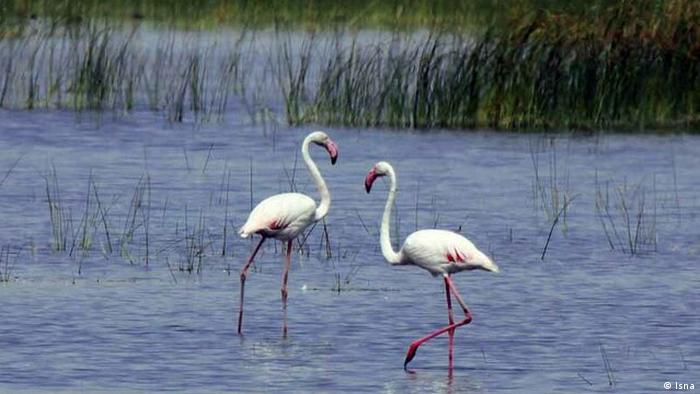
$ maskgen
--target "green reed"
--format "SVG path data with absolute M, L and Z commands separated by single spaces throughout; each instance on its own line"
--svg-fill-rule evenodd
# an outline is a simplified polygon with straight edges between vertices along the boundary
M 75 111 L 109 111 L 121 113 L 144 108 L 164 113 L 168 120 L 182 122 L 189 114 L 198 122 L 208 121 L 215 115 L 222 115 L 228 108 L 229 95 L 237 93 L 238 65 L 240 61 L 239 45 L 225 48 L 226 55 L 211 60 L 215 47 L 195 44 L 176 47 L 174 33 L 164 33 L 155 43 L 155 49 L 137 42 L 142 39 L 137 26 L 128 27 L 99 22 L 86 22 L 75 26 L 52 28 L 44 24 L 34 31 L 15 38 L 0 40 L 0 107 L 25 109 L 48 108 L 69 109 Z
M 419 25 L 426 30 L 408 32 L 397 27 L 385 32 L 391 39 L 375 41 L 359 39 L 344 19 L 325 31 L 320 20 L 310 25 L 300 46 L 292 42 L 303 33 L 290 33 L 284 16 L 274 19 L 275 39 L 262 50 L 256 44 L 256 23 L 243 24 L 235 39 L 214 43 L 183 38 L 182 32 L 165 29 L 144 46 L 141 23 L 104 18 L 115 4 L 82 1 L 75 8 L 86 7 L 83 18 L 63 17 L 63 12 L 73 12 L 62 3 L 25 6 L 49 18 L 38 18 L 17 34 L 0 36 L 0 108 L 60 108 L 121 113 L 144 108 L 163 113 L 170 122 L 222 120 L 234 108 L 244 108 L 252 122 L 275 120 L 271 107 L 283 106 L 289 124 L 316 123 L 369 127 L 533 129 L 634 130 L 700 128 L 700 44 L 700 5 L 690 0 L 625 0 L 613 3 L 596 3 L 588 10 L 521 6 L 510 8 L 498 24 L 489 19 L 478 29 L 465 29 L 442 18 L 449 7 L 441 2 L 428 12 L 424 1 L 408 4 L 427 15 Z M 405 17 L 397 8 L 377 8 L 399 20 Z M 15 1 L 5 19 L 17 19 L 19 1 Z M 172 12 L 195 11 L 176 1 Z M 162 11 L 143 11 L 135 2 L 128 5 L 150 15 Z M 324 5 L 323 1 L 309 8 L 309 12 Z M 280 3 L 280 10 L 295 2 Z
M 411 29 L 431 27 L 437 24 L 453 28 L 478 26 L 493 21 L 500 21 L 523 9 L 534 9 L 563 10 L 587 7 L 602 1 L 598 0 L 579 5 L 563 0 L 529 0 L 496 2 L 485 0 L 417 0 L 385 1 L 358 0 L 350 2 L 340 2 L 332 0 L 276 0 L 272 1 L 220 0 L 42 0 L 5 0 L 0 8 L 0 27 L 4 19 L 10 33 L 23 27 L 15 24 L 17 20 L 33 18 L 50 18 L 58 25 L 76 24 L 87 19 L 135 20 L 187 29 L 229 26 L 238 27 L 245 26 L 260 29 L 281 25 L 305 29 L 319 27 L 333 28 L 340 24 L 356 28 L 392 28 Z
M 287 112 L 291 123 L 313 122 L 363 126 L 475 128 L 480 127 L 503 129 L 637 129 L 679 127 L 696 129 L 700 123 L 697 113 L 700 108 L 700 29 L 700 6 L 694 2 L 680 0 L 661 3 L 622 1 L 614 5 L 575 15 L 538 13 L 519 20 L 505 32 L 488 31 L 475 36 L 443 31 L 434 31 L 415 45 L 367 44 L 354 43 L 348 47 L 340 47 L 328 55 L 329 61 L 318 67 L 317 78 L 308 82 L 308 87 L 285 91 L 286 103 L 294 103 L 294 110 Z
M 0 283 L 5 282 L 9 282 L 13 278 L 12 274 L 12 270 L 14 266 L 15 262 L 17 258 L 18 252 L 13 252 L 11 255 L 11 248 L 8 244 L 8 246 L 3 246 L 0 249 Z
M 49 210 L 49 214 L 52 232 L 52 248 L 56 251 L 65 251 L 69 234 L 72 234 L 72 223 L 70 210 L 65 205 L 61 197 L 57 173 L 54 166 L 51 172 L 44 176 L 46 197 Z
M 610 180 L 600 184 L 596 173 L 596 194 L 595 207 L 598 218 L 611 250 L 618 250 L 626 254 L 633 255 L 657 251 L 657 220 L 658 198 L 656 190 L 656 181 L 652 176 L 651 192 L 647 188 L 646 182 L 640 182 L 630 186 L 626 181 L 619 185 L 610 185 Z

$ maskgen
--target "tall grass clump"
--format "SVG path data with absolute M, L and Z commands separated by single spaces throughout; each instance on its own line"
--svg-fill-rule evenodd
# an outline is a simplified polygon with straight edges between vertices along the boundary
M 531 161 L 533 166 L 534 176 L 532 187 L 532 198 L 534 207 L 543 211 L 548 221 L 552 221 L 561 211 L 565 223 L 566 219 L 566 207 L 572 198 L 571 186 L 568 168 L 560 168 L 556 143 L 556 139 L 552 138 L 542 138 L 537 140 L 531 140 L 529 146 Z M 541 157 L 542 151 L 547 151 L 546 167 L 542 168 Z
M 185 232 L 184 259 L 180 261 L 179 270 L 191 273 L 195 272 L 199 274 L 202 272 L 204 260 L 213 242 L 207 238 L 208 233 L 207 231 L 206 220 L 203 215 L 202 210 L 200 210 L 197 225 L 190 231 L 185 220 Z
M 110 222 L 109 209 L 104 203 L 99 193 L 97 183 L 91 173 L 88 179 L 84 200 L 73 200 L 72 204 L 64 198 L 56 169 L 52 168 L 50 172 L 43 176 L 45 184 L 45 191 L 51 229 L 51 248 L 57 252 L 67 252 L 72 256 L 76 250 L 86 254 L 94 249 L 96 245 L 100 246 L 102 254 L 106 256 L 112 253 L 112 227 Z M 71 205 L 75 206 L 76 204 L 84 206 L 79 222 L 75 223 L 72 214 Z
M 117 5 L 111 1 L 81 0 L 72 8 L 65 2 L 28 2 L 16 0 L 0 10 L 0 108 L 61 108 L 122 113 L 144 108 L 159 112 L 172 122 L 220 120 L 233 110 L 243 108 L 254 123 L 277 119 L 272 109 L 284 108 L 288 122 L 420 128 L 567 129 L 601 130 L 620 129 L 700 129 L 700 3 L 693 0 L 594 1 L 588 6 L 540 6 L 526 1 L 504 10 L 492 5 L 500 18 L 484 17 L 477 28 L 469 28 L 469 7 L 487 6 L 479 0 L 468 6 L 453 0 L 356 4 L 340 7 L 331 1 L 303 7 L 295 0 L 275 3 L 272 12 L 250 2 L 175 2 L 169 6 L 150 1 Z M 177 30 L 198 15 L 215 25 L 211 11 L 218 10 L 221 24 L 234 14 L 238 30 L 222 32 L 214 41 L 209 31 Z M 348 26 L 382 26 L 376 41 Z M 274 25 L 274 36 L 255 41 L 257 30 Z M 166 24 L 141 25 L 144 16 Z M 132 10 L 130 15 L 109 15 L 118 8 Z
M 45 189 L 50 220 L 52 233 L 52 248 L 56 251 L 65 251 L 68 241 L 68 237 L 72 232 L 72 222 L 70 209 L 66 207 L 62 199 L 59 184 L 57 173 L 54 166 L 51 172 L 44 176 L 45 185 Z
M 349 46 L 335 46 L 306 89 L 285 90 L 286 102 L 302 103 L 301 109 L 288 112 L 291 123 L 314 122 L 362 126 L 429 127 L 467 128 L 480 127 L 507 129 L 638 129 L 672 127 L 698 128 L 700 103 L 700 3 L 687 0 L 653 1 L 619 1 L 582 12 L 566 14 L 540 12 L 515 19 L 511 26 L 502 30 L 491 29 L 482 34 L 470 35 L 436 30 L 415 42 L 368 44 L 353 43 Z M 298 80 L 298 75 L 290 75 L 288 80 Z
M 596 176 L 596 195 L 595 206 L 597 215 L 609 246 L 613 250 L 618 250 L 626 254 L 634 255 L 644 253 L 655 252 L 657 248 L 657 212 L 658 206 L 655 179 L 652 184 L 650 192 L 643 181 L 630 186 L 626 181 L 618 185 L 611 185 L 609 180 L 601 184 Z
M 137 109 L 147 109 L 164 113 L 169 121 L 182 122 L 189 116 L 199 122 L 211 120 L 214 115 L 222 116 L 228 110 L 230 97 L 240 92 L 239 84 L 242 40 L 237 40 L 231 45 L 224 46 L 216 43 L 201 43 L 197 37 L 185 39 L 186 33 L 167 30 L 151 36 L 136 24 L 128 25 L 99 21 L 89 21 L 67 26 L 55 26 L 46 21 L 36 21 L 36 29 L 29 29 L 16 37 L 0 39 L 0 107 L 25 109 L 54 108 L 84 111 L 124 113 Z
M 170 252 L 176 252 L 178 261 L 177 269 L 191 273 L 202 273 L 206 257 L 214 255 L 215 243 L 222 242 L 221 254 L 231 256 L 233 247 L 227 244 L 226 235 L 229 216 L 229 201 L 230 179 L 222 186 L 220 202 L 224 214 L 212 209 L 214 197 L 212 192 L 208 209 L 200 208 L 198 220 L 193 227 L 189 222 L 187 205 L 184 212 L 184 227 L 180 228 L 181 221 L 173 215 L 176 211 L 168 206 L 167 199 L 160 209 L 154 208 L 153 193 L 153 183 L 150 173 L 146 171 L 136 182 L 132 189 L 106 196 L 99 191 L 98 183 L 92 173 L 87 178 L 87 189 L 85 193 L 67 192 L 60 185 L 56 169 L 52 168 L 44 177 L 51 230 L 51 250 L 77 258 L 80 264 L 78 271 L 80 275 L 83 258 L 96 251 L 106 259 L 116 256 L 132 264 L 141 263 L 147 267 L 152 259 L 171 258 Z M 213 233 L 207 223 L 211 220 L 217 221 L 224 216 L 223 234 Z M 0 254 L 0 273 L 12 269 L 12 261 Z M 175 237 L 171 238 L 161 231 L 174 223 Z M 231 178 L 231 171 L 227 169 L 224 176 Z M 82 212 L 80 216 L 73 216 L 70 212 Z M 7 268 L 2 268 L 3 262 Z
M 317 27 L 332 28 L 340 24 L 358 28 L 379 28 L 420 29 L 437 22 L 450 27 L 473 27 L 506 15 L 513 9 L 522 8 L 545 7 L 549 9 L 580 8 L 587 7 L 603 0 L 595 0 L 582 4 L 573 4 L 569 1 L 553 0 L 525 0 L 504 4 L 509 8 L 504 13 L 504 6 L 498 2 L 483 0 L 462 1 L 458 0 L 409 0 L 389 1 L 357 0 L 350 2 L 340 2 L 333 0 L 315 0 L 312 4 L 304 0 L 265 0 L 261 1 L 231 0 L 76 0 L 68 1 L 4 0 L 0 9 L 0 18 L 17 19 L 36 17 L 42 18 L 51 17 L 64 24 L 74 23 L 86 18 L 106 18 L 126 20 L 145 20 L 158 25 L 174 26 L 187 29 L 228 26 L 235 27 L 245 25 L 263 29 L 280 24 L 304 28 Z
M 146 173 L 140 177 L 135 187 L 128 206 L 128 211 L 125 218 L 122 232 L 119 240 L 120 254 L 123 258 L 133 263 L 139 258 L 131 252 L 134 245 L 135 237 L 139 230 L 142 234 L 142 238 L 139 238 L 138 246 L 142 247 L 145 251 L 143 258 L 144 263 L 148 265 L 150 256 L 149 253 L 149 236 L 151 208 L 151 181 L 150 174 Z
M 12 256 L 14 255 L 16 261 L 16 253 L 11 254 L 10 245 L 0 248 L 0 282 L 9 282 L 12 278 L 12 271 L 14 263 Z

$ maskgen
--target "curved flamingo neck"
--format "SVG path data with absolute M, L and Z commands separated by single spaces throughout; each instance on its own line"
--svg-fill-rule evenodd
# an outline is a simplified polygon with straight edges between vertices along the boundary
M 390 182 L 390 188 L 385 207 L 382 219 L 380 233 L 380 242 L 382 253 L 386 260 L 391 264 L 399 264 L 401 260 L 400 253 L 395 252 L 391 243 L 390 232 L 390 225 L 391 213 L 394 206 L 396 191 L 397 193 L 397 183 L 395 174 L 392 168 L 390 168 L 387 175 L 388 175 Z
M 302 156 L 312 177 L 321 197 L 320 203 L 315 211 L 314 220 L 318 221 L 325 217 L 329 210 L 331 201 L 330 197 L 330 193 L 323 179 L 317 166 L 310 156 L 309 151 L 309 146 L 313 139 L 312 135 L 308 135 L 305 139 L 302 145 Z

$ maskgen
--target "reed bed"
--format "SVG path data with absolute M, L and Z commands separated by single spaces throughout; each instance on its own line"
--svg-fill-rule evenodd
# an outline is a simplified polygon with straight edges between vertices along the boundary
M 52 108 L 123 113 L 144 108 L 162 113 L 171 122 L 220 120 L 243 109 L 252 122 L 267 122 L 283 111 L 289 124 L 317 123 L 366 127 L 534 129 L 632 130 L 669 129 L 697 130 L 700 126 L 700 5 L 692 0 L 624 1 L 599 4 L 588 10 L 527 12 L 535 7 L 516 7 L 507 14 L 510 22 L 488 23 L 480 30 L 463 29 L 432 14 L 420 31 L 387 30 L 374 41 L 346 28 L 347 22 L 339 22 L 331 32 L 312 24 L 306 32 L 285 30 L 285 17 L 274 23 L 274 39 L 257 42 L 258 26 L 251 22 L 212 41 L 205 31 L 188 32 L 171 26 L 153 33 L 145 24 L 97 18 L 68 23 L 61 18 L 35 19 L 12 37 L 0 38 L 0 108 Z M 101 14 L 99 3 L 86 1 L 86 16 Z M 43 13 L 63 15 L 50 7 Z
M 512 13 L 524 8 L 544 7 L 551 10 L 563 10 L 575 7 L 581 8 L 590 6 L 591 2 L 581 5 L 572 5 L 570 1 L 558 0 L 526 0 L 501 4 L 486 0 L 405 0 L 388 2 L 368 0 L 358 0 L 350 2 L 339 2 L 332 0 L 315 0 L 311 2 L 302 0 L 247 1 L 243 0 L 79 0 L 5 0 L 0 8 L 0 19 L 44 18 L 48 17 L 56 19 L 57 24 L 75 24 L 85 19 L 104 18 L 115 20 L 144 20 L 157 24 L 182 28 L 214 28 L 224 26 L 249 26 L 260 29 L 281 25 L 308 28 L 322 27 L 333 29 L 340 24 L 356 28 L 390 28 L 413 29 L 433 26 L 437 23 L 454 28 L 478 26 L 491 21 L 501 19 Z
M 239 211 L 234 217 L 232 169 L 225 165 L 222 170 L 220 184 L 207 192 L 209 198 L 195 208 L 166 198 L 162 200 L 155 196 L 160 195 L 148 170 L 135 180 L 132 187 L 105 195 L 98 177 L 91 172 L 86 178 L 86 185 L 68 189 L 62 184 L 58 171 L 53 167 L 42 175 L 45 185 L 45 199 L 48 209 L 51 237 L 48 245 L 53 253 L 66 256 L 78 264 L 77 274 L 81 276 L 84 263 L 99 258 L 145 266 L 165 262 L 171 273 L 202 274 L 209 263 L 225 264 L 230 275 L 232 265 L 249 253 L 240 249 L 240 243 L 232 239 L 231 228 L 245 218 Z M 322 220 L 314 233 L 314 227 L 307 230 L 294 246 L 295 251 L 308 259 L 314 254 L 319 259 L 340 262 L 356 257 L 356 253 L 340 246 L 327 223 Z M 0 282 L 10 280 L 18 252 L 8 246 L 0 251 Z M 269 242 L 263 249 L 275 253 L 282 253 L 278 242 Z M 209 153 L 198 176 L 205 177 Z M 292 176 L 288 187 L 295 190 L 297 186 Z M 245 249 L 255 245 L 244 241 Z M 348 284 L 353 274 L 348 274 L 346 280 Z M 247 197 L 240 201 L 247 205 Z
M 189 116 L 198 122 L 220 119 L 229 108 L 229 98 L 240 92 L 240 71 L 242 38 L 225 47 L 218 43 L 206 43 L 176 31 L 154 33 L 140 30 L 137 25 L 129 26 L 98 22 L 86 22 L 76 26 L 54 27 L 37 21 L 37 30 L 15 38 L 0 40 L 0 107 L 24 109 L 50 108 L 83 111 L 125 113 L 136 109 L 162 112 L 169 121 L 182 122 Z
M 379 44 L 366 46 L 357 41 L 328 55 L 329 60 L 318 67 L 317 77 L 306 87 L 286 90 L 287 115 L 292 124 L 314 122 L 358 126 L 524 129 L 637 129 L 676 127 L 696 129 L 699 125 L 700 93 L 700 4 L 679 0 L 663 2 L 641 1 L 622 1 L 581 14 L 538 13 L 520 20 L 505 33 L 492 31 L 470 36 L 435 30 L 414 45 Z M 307 80 L 304 67 L 288 80 Z

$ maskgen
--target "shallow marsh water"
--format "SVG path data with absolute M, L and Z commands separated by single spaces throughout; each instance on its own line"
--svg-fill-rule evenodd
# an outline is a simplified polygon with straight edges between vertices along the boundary
M 332 168 L 322 150 L 311 149 L 334 196 L 327 223 L 332 255 L 327 259 L 320 225 L 315 229 L 300 253 L 295 253 L 290 278 L 289 339 L 281 339 L 282 315 L 279 288 L 283 257 L 280 244 L 268 243 L 247 282 L 245 337 L 235 335 L 239 268 L 254 244 L 234 236 L 250 208 L 250 165 L 252 161 L 253 201 L 290 189 L 290 177 L 298 190 L 317 195 L 297 153 L 304 134 L 317 127 L 254 126 L 246 124 L 169 125 L 158 115 L 135 113 L 117 121 L 106 115 L 99 124 L 88 115 L 78 119 L 72 112 L 0 112 L 0 169 L 3 174 L 18 161 L 0 188 L 0 242 L 11 250 L 0 266 L 10 279 L 0 284 L 0 392 L 63 391 L 309 392 L 657 392 L 665 381 L 700 384 L 700 274 L 699 198 L 700 138 L 693 136 L 614 135 L 590 137 L 483 132 L 360 130 L 325 127 L 341 148 L 339 162 Z M 400 239 L 415 229 L 436 226 L 460 231 L 497 260 L 501 274 L 473 272 L 458 274 L 455 281 L 474 313 L 474 322 L 456 332 L 455 373 L 447 375 L 446 339 L 440 338 L 423 345 L 412 364 L 415 374 L 406 374 L 401 367 L 408 343 L 447 322 L 442 281 L 412 267 L 388 267 L 378 249 L 378 225 L 388 185 L 380 181 L 370 195 L 365 194 L 362 182 L 367 170 L 378 160 L 392 161 L 399 175 L 398 215 Z M 655 241 L 635 257 L 610 248 L 595 206 L 597 185 L 608 181 L 612 191 L 625 184 L 645 190 L 644 229 Z M 74 221 L 67 243 L 78 237 L 90 176 L 107 211 L 114 253 L 106 253 L 106 238 L 99 226 L 90 230 L 92 245 L 89 251 L 54 252 L 44 176 L 51 180 L 55 167 L 62 205 Z M 536 194 L 535 161 L 546 192 L 557 169 L 556 186 L 576 197 L 554 230 L 544 261 L 540 259 L 551 223 Z M 144 198 L 134 235 L 121 254 L 118 245 L 136 186 L 145 173 L 150 178 L 150 199 Z M 188 243 L 200 237 L 201 273 L 187 272 Z M 221 256 L 225 215 L 228 219 L 227 256 Z M 226 169 L 231 169 L 227 215 L 225 209 Z M 615 223 L 620 223 L 617 210 L 611 202 Z M 144 245 L 147 216 L 149 247 Z

